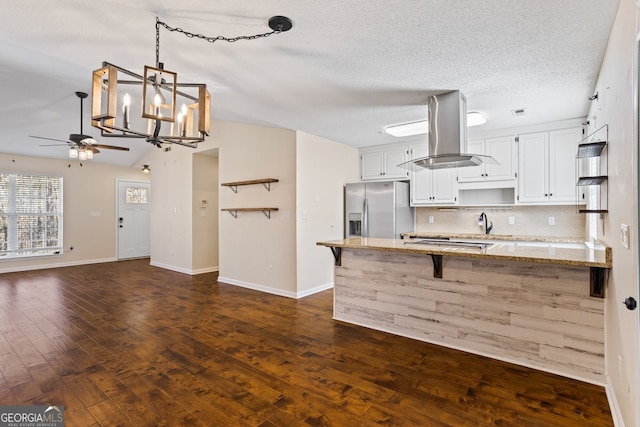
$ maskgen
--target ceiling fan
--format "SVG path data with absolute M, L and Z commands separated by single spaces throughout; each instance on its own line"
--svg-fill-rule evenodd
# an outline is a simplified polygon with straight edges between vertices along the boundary
M 100 144 L 91 136 L 83 134 L 82 115 L 83 117 L 83 100 L 88 97 L 87 93 L 77 91 L 75 94 L 80 100 L 80 133 L 78 134 L 73 133 L 69 135 L 69 139 L 68 141 L 52 138 L 29 135 L 30 137 L 40 139 L 62 142 L 63 144 L 58 144 L 40 145 L 43 146 L 56 146 L 65 145 L 70 146 L 69 157 L 84 160 L 93 158 L 93 154 L 100 153 L 99 149 L 110 149 L 124 151 L 129 151 L 130 148 L 111 145 Z

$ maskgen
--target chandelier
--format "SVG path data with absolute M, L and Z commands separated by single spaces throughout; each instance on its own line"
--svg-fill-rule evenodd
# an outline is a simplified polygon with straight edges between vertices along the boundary
M 234 42 L 240 40 L 252 40 L 288 31 L 294 25 L 289 18 L 282 16 L 273 16 L 268 22 L 271 32 L 249 36 L 241 36 L 229 38 L 221 36 L 209 37 L 184 31 L 180 28 L 173 28 L 156 18 L 155 66 L 145 66 L 142 75 L 104 61 L 101 67 L 93 72 L 92 81 L 92 126 L 99 128 L 103 137 L 121 137 L 142 138 L 159 148 L 164 143 L 181 145 L 194 148 L 210 134 L 211 98 L 205 83 L 180 83 L 176 72 L 165 70 L 164 65 L 160 60 L 160 25 L 171 32 L 179 32 L 190 38 L 198 38 L 213 43 L 217 41 Z

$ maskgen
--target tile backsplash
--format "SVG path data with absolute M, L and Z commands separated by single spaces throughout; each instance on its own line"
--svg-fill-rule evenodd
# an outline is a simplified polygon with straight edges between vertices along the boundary
M 492 234 L 531 236 L 565 237 L 575 239 L 585 239 L 585 215 L 577 214 L 575 206 L 515 206 L 511 207 L 453 207 L 449 208 L 425 207 L 416 208 L 415 214 L 416 220 L 416 232 L 448 232 L 478 234 L 484 233 L 484 229 L 478 226 L 478 218 L 483 211 L 493 224 Z M 508 223 L 511 217 L 513 224 Z M 429 222 L 432 217 L 433 223 Z M 555 225 L 550 225 L 551 221 Z

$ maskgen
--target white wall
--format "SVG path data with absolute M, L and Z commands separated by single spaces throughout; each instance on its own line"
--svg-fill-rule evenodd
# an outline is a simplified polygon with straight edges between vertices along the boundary
M 186 147 L 173 146 L 171 151 L 166 152 L 161 149 L 152 149 L 145 158 L 143 163 L 149 164 L 151 169 L 152 197 L 151 232 L 151 244 L 150 248 L 151 264 L 152 265 L 190 274 L 193 268 L 192 233 L 192 167 L 194 150 Z
M 225 282 L 287 296 L 296 296 L 296 230 L 295 226 L 296 204 L 296 136 L 294 131 L 282 129 L 228 122 L 217 122 L 213 136 L 214 144 L 219 146 L 219 183 L 223 183 L 275 177 L 279 182 L 271 184 L 271 191 L 267 191 L 262 185 L 239 186 L 237 194 L 227 187 L 219 188 L 219 208 L 250 207 L 275 207 L 280 210 L 271 213 L 271 219 L 267 219 L 262 212 L 238 212 L 238 219 L 234 218 L 227 212 L 221 212 L 219 222 L 220 249 L 219 260 L 219 280 Z
M 192 202 L 193 240 L 192 244 L 193 254 L 192 271 L 196 274 L 218 270 L 218 249 L 219 245 L 218 226 L 219 217 L 218 196 L 218 156 L 214 155 L 194 153 L 193 157 Z M 202 207 L 202 201 L 206 201 L 206 207 Z
M 356 148 L 335 142 L 302 132 L 297 132 L 297 169 L 296 176 L 297 188 L 296 192 L 297 210 L 297 294 L 300 296 L 333 286 L 333 257 L 329 248 L 316 246 L 316 242 L 343 238 L 344 210 L 343 205 L 344 197 L 343 188 L 345 183 L 359 181 L 359 156 Z
M 629 312 L 621 302 L 628 296 L 638 297 L 638 194 L 637 107 L 635 103 L 637 74 L 633 61 L 637 56 L 635 42 L 639 27 L 637 23 L 637 10 L 633 0 L 621 0 L 615 23 L 612 31 L 595 92 L 599 94 L 599 99 L 591 104 L 590 119 L 595 116 L 596 128 L 608 123 L 609 129 L 608 165 L 609 185 L 608 213 L 604 217 L 604 231 L 599 230 L 599 237 L 612 247 L 613 265 L 606 291 L 606 347 L 605 352 L 608 389 L 614 400 L 614 416 L 620 416 L 626 426 L 640 426 L 640 380 L 638 330 L 639 326 L 638 309 Z M 620 236 L 620 224 L 630 224 L 632 241 L 629 250 L 622 246 Z
M 65 161 L 45 158 L 0 154 L 0 171 L 7 172 L 45 174 L 63 177 L 63 235 L 64 253 L 60 255 L 7 260 L 0 260 L 0 272 L 15 271 L 112 261 L 116 260 L 116 179 L 148 181 L 148 176 L 142 173 L 140 168 L 121 167 L 105 165 L 89 161 L 80 162 L 76 160 Z

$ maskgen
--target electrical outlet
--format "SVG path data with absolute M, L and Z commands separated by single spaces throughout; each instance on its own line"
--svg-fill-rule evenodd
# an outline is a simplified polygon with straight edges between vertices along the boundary
M 553 226 L 555 225 L 555 217 L 551 216 L 549 216 L 548 219 L 548 225 Z
M 514 225 L 515 223 L 515 217 L 513 216 L 509 216 L 508 219 L 508 224 L 510 225 Z
M 428 222 L 431 224 L 434 223 L 434 216 L 430 215 L 428 218 Z

